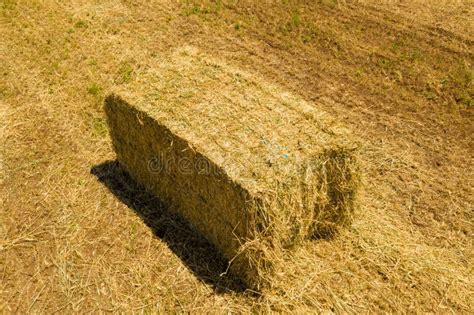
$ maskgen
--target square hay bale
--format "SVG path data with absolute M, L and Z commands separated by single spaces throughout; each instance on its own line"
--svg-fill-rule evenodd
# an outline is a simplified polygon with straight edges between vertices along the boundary
M 139 70 L 134 81 L 113 92 L 105 101 L 105 108 L 115 151 L 118 159 L 132 177 L 165 201 L 219 249 L 230 261 L 229 271 L 239 276 L 253 289 L 261 290 L 270 286 L 276 266 L 286 252 L 302 240 L 331 233 L 349 222 L 355 207 L 359 176 L 354 152 L 355 146 L 347 130 L 337 125 L 333 118 L 302 99 L 254 76 L 210 57 L 189 46 L 172 53 L 151 68 Z

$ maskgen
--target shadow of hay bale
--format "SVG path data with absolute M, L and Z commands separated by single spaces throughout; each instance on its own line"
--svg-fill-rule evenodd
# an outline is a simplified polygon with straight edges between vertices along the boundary
M 247 289 L 240 280 L 225 273 L 228 266 L 228 260 L 210 243 L 180 216 L 170 211 L 168 206 L 132 179 L 129 175 L 120 165 L 118 161 L 107 161 L 91 168 L 91 174 L 95 175 L 117 198 L 135 212 L 152 231 L 154 235 L 166 243 L 169 248 L 180 258 L 187 267 L 197 278 L 213 287 L 216 293 L 225 293 L 226 291 L 243 292 Z

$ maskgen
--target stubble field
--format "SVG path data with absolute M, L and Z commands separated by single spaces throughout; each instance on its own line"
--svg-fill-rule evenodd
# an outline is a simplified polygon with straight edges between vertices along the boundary
M 0 0 L 0 310 L 4 312 L 170 311 L 177 310 L 203 313 L 293 311 L 363 312 L 368 311 L 415 311 L 472 313 L 474 304 L 473 191 L 473 120 L 474 4 L 473 0 L 445 1 L 271 1 L 255 3 L 248 1 L 178 1 L 78 0 L 70 1 L 40 0 Z M 192 46 L 287 89 L 334 116 L 351 129 L 361 142 L 360 154 L 364 178 L 361 207 L 352 226 L 333 239 L 309 241 L 289 259 L 285 287 L 261 296 L 219 276 L 227 266 L 205 241 L 166 211 L 166 206 L 134 187 L 115 163 L 102 105 L 108 89 L 130 82 L 155 58 L 184 45 Z

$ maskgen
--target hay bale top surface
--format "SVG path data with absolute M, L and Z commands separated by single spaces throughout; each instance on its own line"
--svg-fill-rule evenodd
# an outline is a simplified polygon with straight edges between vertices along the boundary
M 284 181 L 284 177 L 296 167 L 329 149 L 346 148 L 355 147 L 347 130 L 338 126 L 332 117 L 300 98 L 260 79 L 253 75 L 208 56 L 191 47 L 186 47 L 173 52 L 170 56 L 157 60 L 156 64 L 137 73 L 135 80 L 112 91 L 132 106 L 150 116 L 190 143 L 190 148 L 201 153 L 226 171 L 234 180 L 238 181 L 249 191 L 260 191 L 272 188 L 275 181 Z

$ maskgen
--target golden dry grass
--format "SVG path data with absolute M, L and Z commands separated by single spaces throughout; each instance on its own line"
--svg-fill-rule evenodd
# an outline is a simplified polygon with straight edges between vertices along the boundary
M 4 0 L 0 2 L 0 136 L 0 307 L 3 312 L 142 311 L 248 312 L 253 311 L 334 311 L 339 312 L 388 311 L 473 312 L 473 177 L 472 122 L 474 21 L 473 1 L 342 1 L 277 2 L 271 4 L 166 2 L 155 1 L 81 0 L 66 2 L 43 0 Z M 102 110 L 104 90 L 132 81 L 136 70 L 147 66 L 149 60 L 187 43 L 278 84 L 334 115 L 353 129 L 364 142 L 361 154 L 366 175 L 362 206 L 352 227 L 334 239 L 308 242 L 288 260 L 286 271 L 279 275 L 286 288 L 260 297 L 240 290 L 240 286 L 218 276 L 226 265 L 207 243 L 166 212 L 166 207 L 135 187 L 113 163 L 101 164 L 114 158 Z

